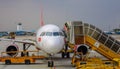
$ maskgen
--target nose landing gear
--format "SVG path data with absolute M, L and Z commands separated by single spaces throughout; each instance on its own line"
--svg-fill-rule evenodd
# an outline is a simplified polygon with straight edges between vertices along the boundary
M 54 67 L 54 63 L 51 59 L 51 61 L 48 61 L 48 67 Z
M 48 62 L 48 67 L 54 67 L 54 61 L 52 59 L 52 55 L 50 55 L 50 60 Z

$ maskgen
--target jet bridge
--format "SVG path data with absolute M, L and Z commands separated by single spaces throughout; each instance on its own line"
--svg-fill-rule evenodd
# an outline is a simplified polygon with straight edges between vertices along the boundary
M 83 23 L 79 21 L 74 21 L 72 22 L 67 22 L 66 21 L 65 26 L 67 30 L 66 31 L 67 35 L 67 39 L 70 44 L 81 45 L 79 44 L 84 44 L 88 46 L 92 49 L 96 51 L 104 56 L 109 59 L 112 60 L 116 58 L 120 58 L 120 42 L 108 35 L 103 32 L 103 31 L 96 27 L 92 25 L 87 23 Z

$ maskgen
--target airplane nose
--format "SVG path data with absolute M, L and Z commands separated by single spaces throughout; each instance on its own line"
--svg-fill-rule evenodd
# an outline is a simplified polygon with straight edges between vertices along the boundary
M 57 38 L 52 39 L 54 38 L 47 40 L 45 44 L 43 45 L 48 46 L 45 48 L 47 48 L 46 52 L 49 53 L 53 53 L 54 54 L 58 52 L 63 48 L 64 44 L 64 40 Z
M 51 45 L 51 47 L 54 46 L 52 47 L 56 46 L 59 46 L 60 42 L 60 40 L 56 39 L 52 40 L 49 40 L 47 41 L 50 47 Z

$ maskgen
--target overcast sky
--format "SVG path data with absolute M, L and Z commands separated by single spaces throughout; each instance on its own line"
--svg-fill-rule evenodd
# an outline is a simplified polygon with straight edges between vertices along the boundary
M 65 22 L 68 21 L 83 21 L 83 22 L 92 24 L 98 27 L 103 30 L 107 30 L 120 27 L 120 0 L 0 0 L 0 31 L 12 31 L 17 29 L 16 27 L 19 22 L 21 22 L 24 30 L 37 30 L 40 26 L 40 15 L 41 7 L 43 7 L 44 15 L 44 20 L 45 24 L 55 24 L 61 27 L 62 28 Z

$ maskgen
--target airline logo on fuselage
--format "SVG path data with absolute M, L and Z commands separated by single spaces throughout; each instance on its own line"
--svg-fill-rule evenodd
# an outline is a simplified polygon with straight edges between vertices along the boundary
M 38 42 L 41 42 L 41 37 L 39 37 L 38 40 Z

